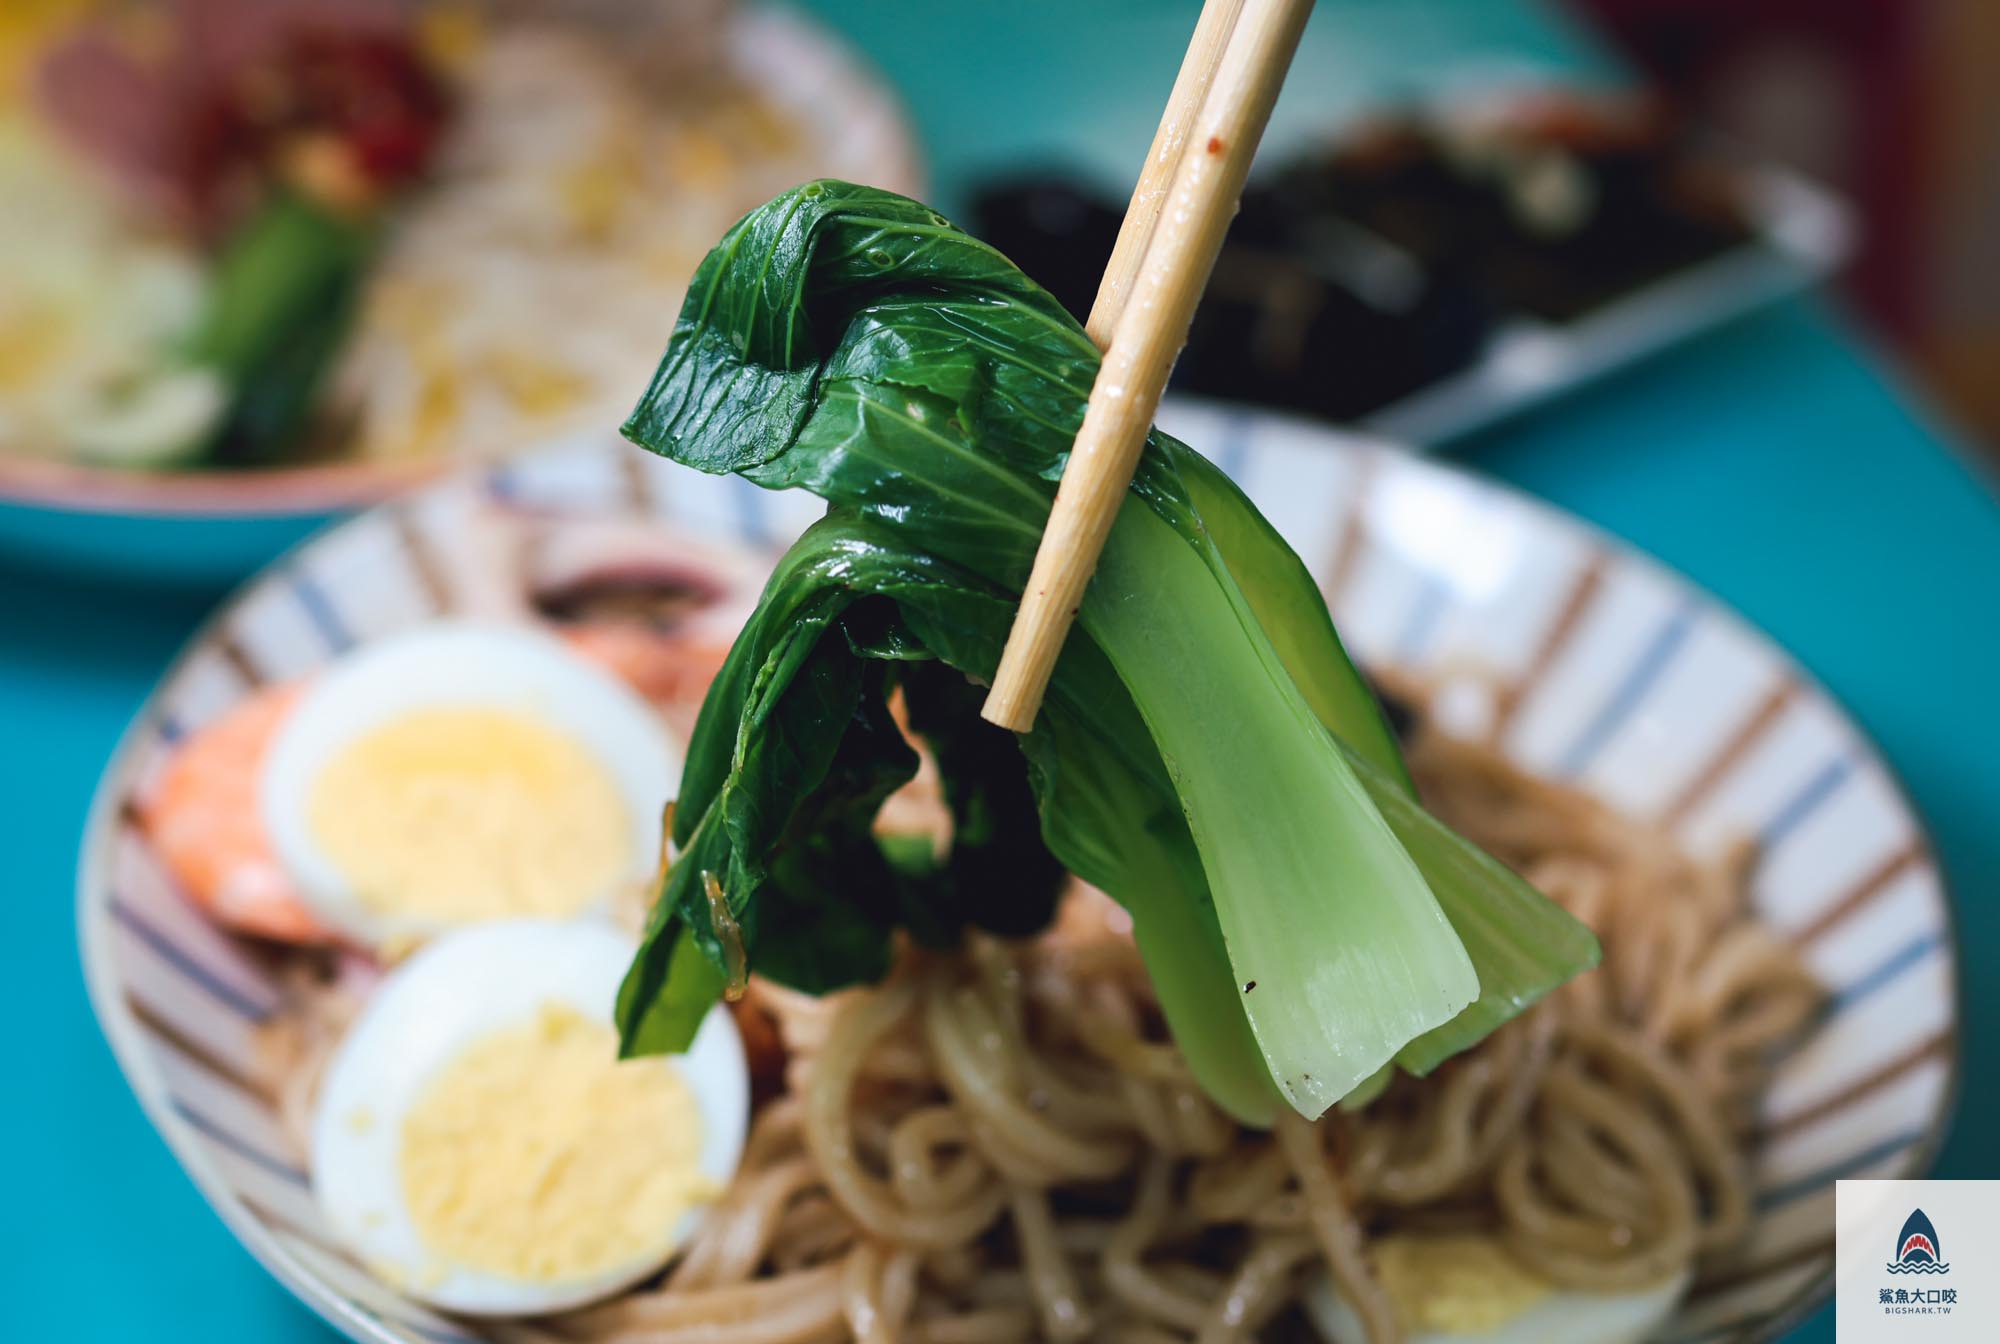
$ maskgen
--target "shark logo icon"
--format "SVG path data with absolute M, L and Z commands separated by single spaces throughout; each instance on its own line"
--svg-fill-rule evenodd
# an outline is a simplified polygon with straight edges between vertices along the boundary
M 1909 1216 L 1898 1235 L 1894 1257 L 1887 1267 L 1890 1273 L 1944 1274 L 1951 1267 L 1943 1260 L 1940 1239 L 1934 1226 L 1921 1209 L 1915 1209 Z

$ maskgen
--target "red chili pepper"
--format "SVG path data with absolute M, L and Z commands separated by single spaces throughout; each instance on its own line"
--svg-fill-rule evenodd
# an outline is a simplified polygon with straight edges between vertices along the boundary
M 437 143 L 449 111 L 446 90 L 407 40 L 378 34 L 306 30 L 299 32 L 271 64 L 246 83 L 241 115 L 259 130 L 259 139 L 276 150 L 297 136 L 331 137 L 351 153 L 356 167 L 377 190 L 390 191 L 422 173 Z M 280 90 L 275 106 L 251 92 L 259 88 Z

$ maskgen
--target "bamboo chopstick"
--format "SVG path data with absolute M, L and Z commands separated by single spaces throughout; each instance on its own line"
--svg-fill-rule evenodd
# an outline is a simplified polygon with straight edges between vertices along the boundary
M 1106 350 L 982 716 L 1018 733 L 1031 727 L 1068 630 L 1128 487 L 1174 360 L 1185 342 L 1193 314 L 1237 205 L 1247 173 L 1310 8 L 1312 0 L 1241 0 L 1240 13 L 1224 38 L 1221 56 L 1175 170 L 1129 288 L 1108 274 L 1097 303 L 1116 312 Z M 1172 98 L 1155 144 L 1171 143 L 1176 107 Z M 1200 42 L 1211 10 L 1226 0 L 1210 0 L 1195 36 Z M 1174 91 L 1180 95 L 1192 52 Z
M 1154 233 L 1161 209 L 1170 191 L 1195 121 L 1203 106 L 1242 7 L 1242 0 L 1206 0 L 1131 197 L 1086 324 L 1086 331 L 1101 350 L 1106 349 Z

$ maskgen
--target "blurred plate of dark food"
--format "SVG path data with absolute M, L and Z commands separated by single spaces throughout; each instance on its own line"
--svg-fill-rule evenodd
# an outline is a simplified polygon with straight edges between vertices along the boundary
M 1809 183 L 1774 168 L 1738 161 L 1641 96 L 1534 89 L 1414 107 L 1372 117 L 1274 165 L 1260 165 L 1227 241 L 1174 379 L 1178 390 L 1304 411 L 1422 447 L 1466 434 L 1803 288 L 1837 267 L 1849 251 L 1851 226 L 1845 206 Z M 1080 314 L 1087 312 L 1125 202 L 1073 177 L 1037 171 L 989 179 L 974 198 L 972 226 Z

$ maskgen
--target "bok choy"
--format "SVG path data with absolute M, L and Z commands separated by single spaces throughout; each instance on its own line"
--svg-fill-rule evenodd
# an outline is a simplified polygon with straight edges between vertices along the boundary
M 1077 322 L 1003 257 L 915 202 L 874 189 L 817 181 L 781 196 L 737 224 L 699 269 L 662 364 L 624 432 L 640 445 L 697 469 L 820 494 L 830 510 L 783 559 L 705 702 L 690 749 L 672 836 L 678 851 L 618 1007 L 627 1052 L 684 1049 L 703 1012 L 750 968 L 812 992 L 876 979 L 887 970 L 895 931 L 946 946 L 970 927 L 1020 935 L 1047 921 L 1067 870 L 1126 905 L 1170 1029 L 1202 1084 L 1239 1119 L 1266 1124 L 1282 1102 L 1312 1117 L 1393 1063 L 1418 1073 L 1473 1043 L 1598 955 L 1589 931 L 1422 810 L 1378 705 L 1348 660 L 1309 572 L 1238 489 L 1186 445 L 1152 434 L 1032 731 L 1017 738 L 978 719 L 979 687 L 993 673 L 1099 360 Z M 888 706 L 895 691 L 939 763 L 955 841 L 941 862 L 893 857 L 871 831 L 879 805 L 917 766 Z

